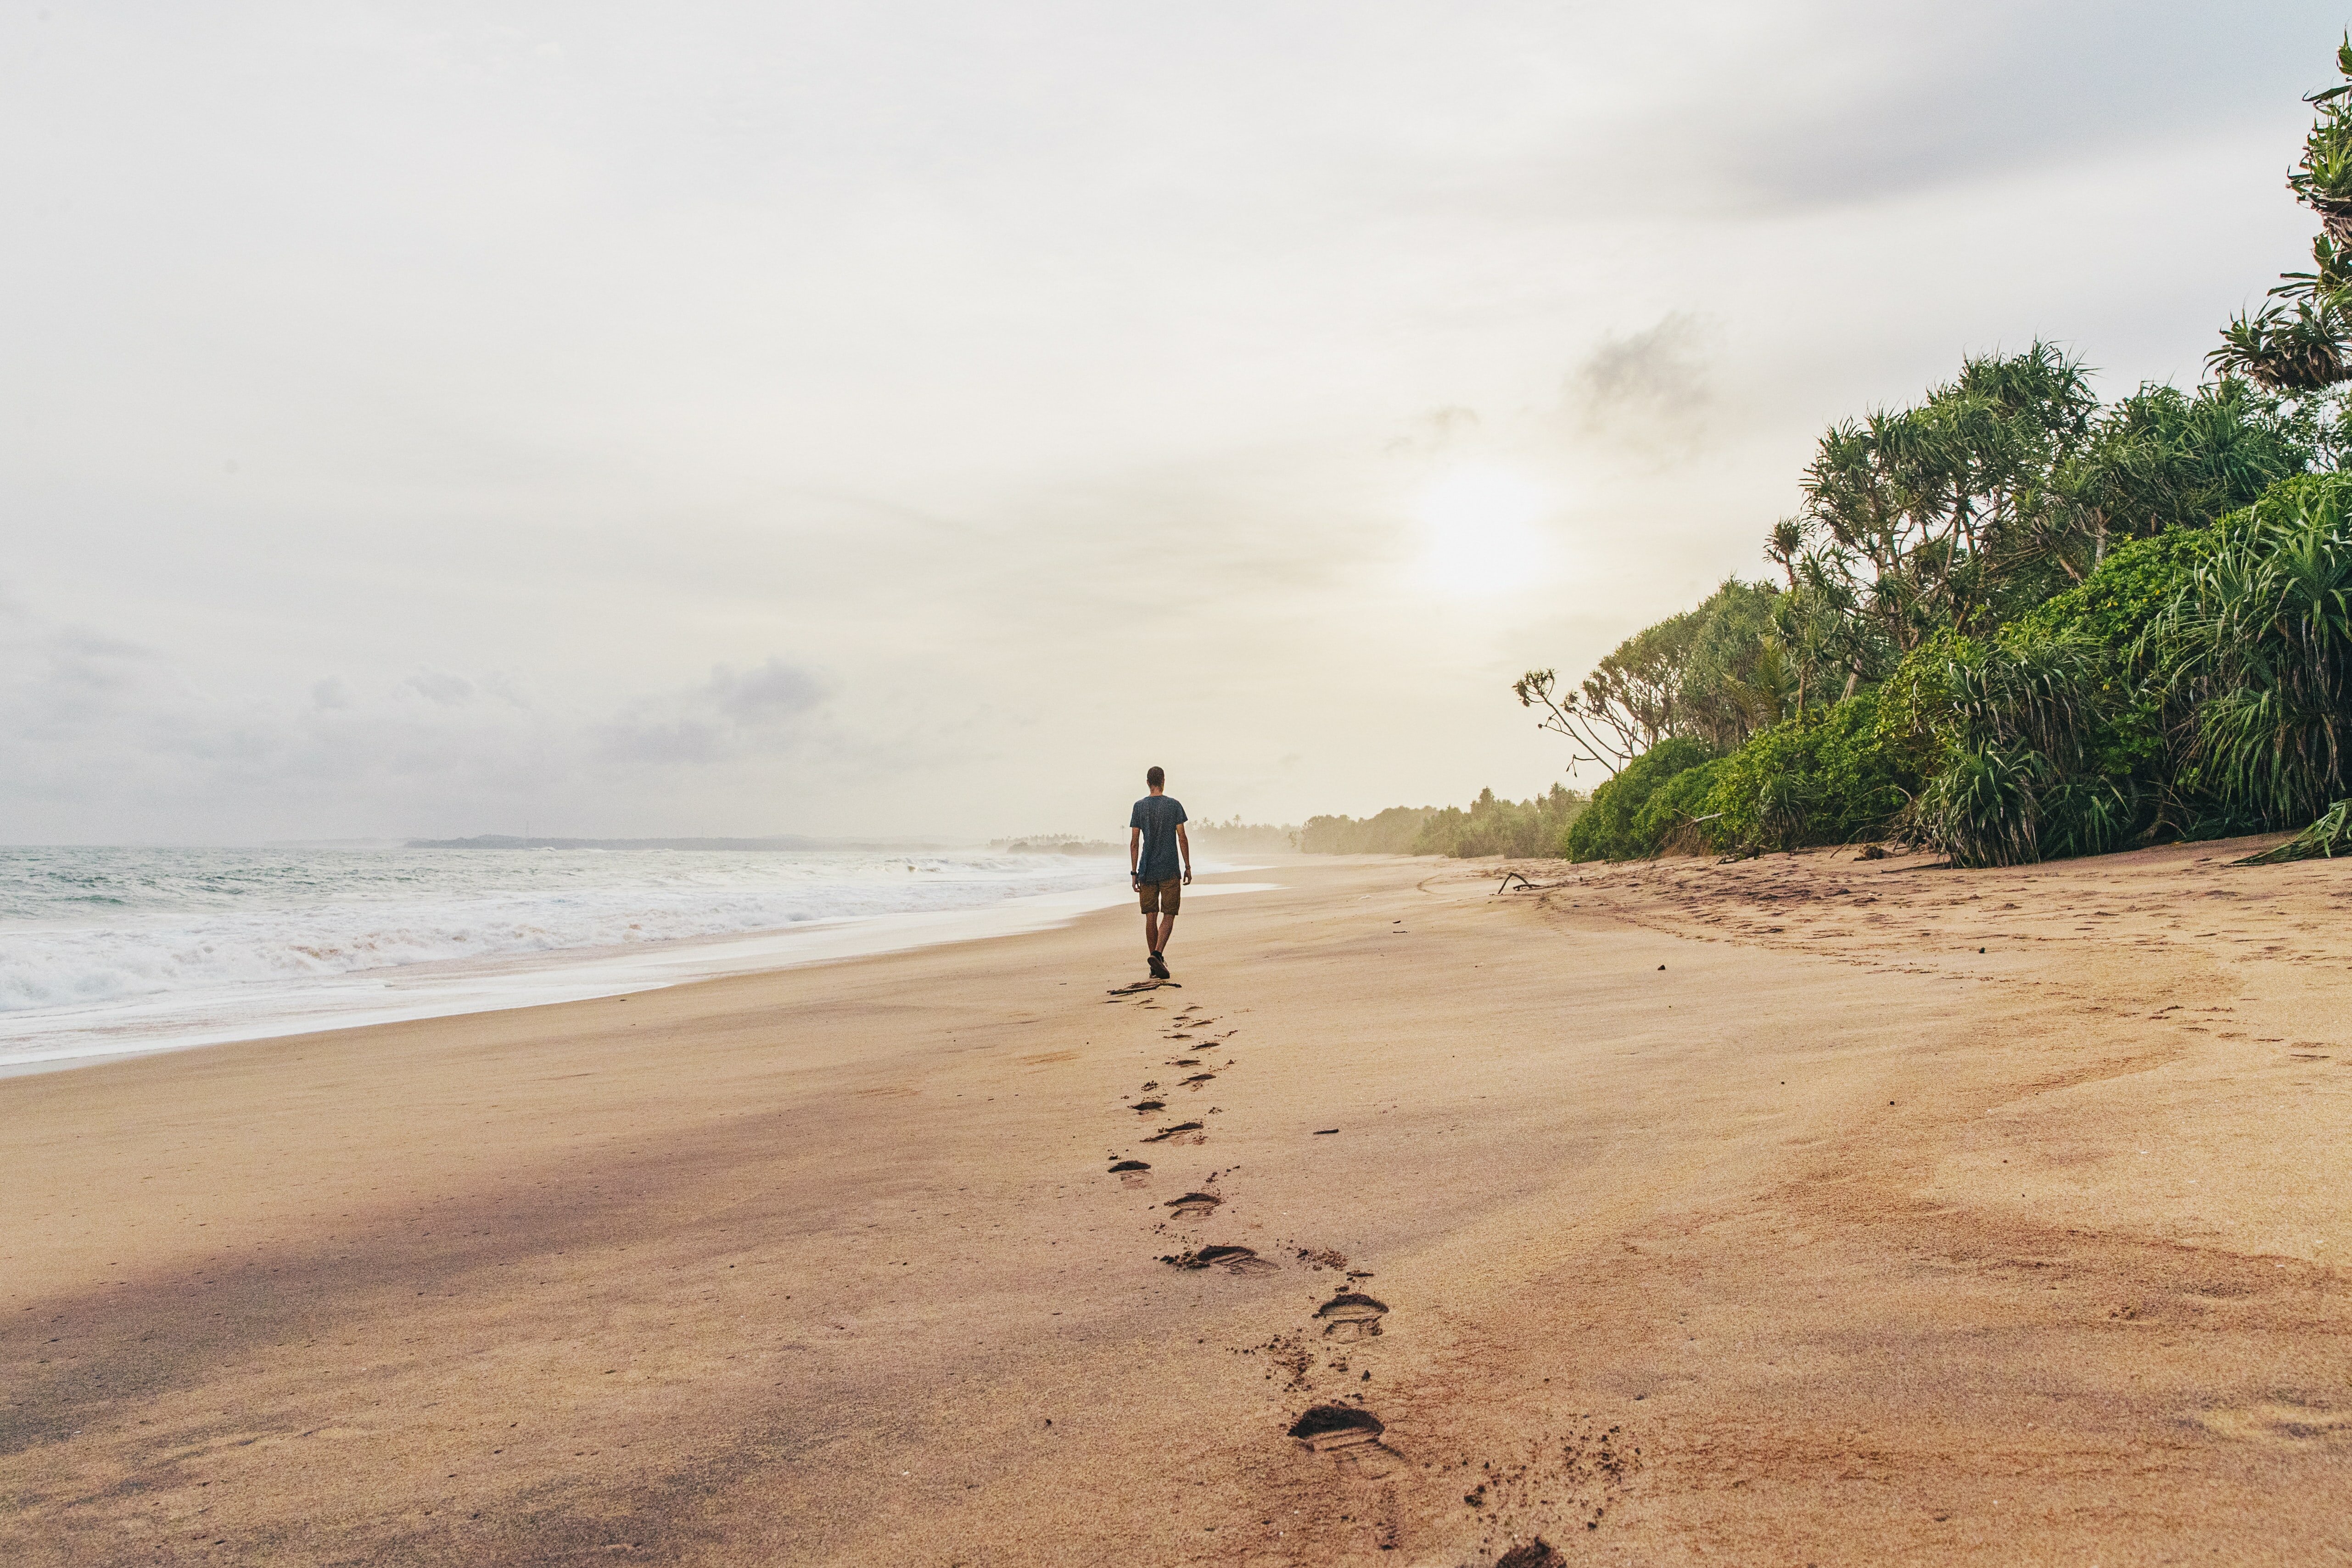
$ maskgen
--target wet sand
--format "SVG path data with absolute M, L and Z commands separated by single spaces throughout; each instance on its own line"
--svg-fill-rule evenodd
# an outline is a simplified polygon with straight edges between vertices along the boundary
M 2227 867 L 2239 846 L 2198 846 L 2021 871 L 1961 873 L 1840 854 L 1610 868 L 1524 868 L 1544 889 L 1496 895 L 1497 868 L 1424 861 L 1286 861 L 1280 890 L 1199 902 L 1179 924 L 1177 988 L 1105 994 L 1141 972 L 1132 914 L 1093 915 L 1064 930 L 606 1000 L 234 1046 L 0 1083 L 7 1202 L 0 1207 L 0 1560 L 16 1563 L 2305 1563 L 2352 1558 L 2352 1310 L 2335 1258 L 2352 1247 L 2352 866 Z

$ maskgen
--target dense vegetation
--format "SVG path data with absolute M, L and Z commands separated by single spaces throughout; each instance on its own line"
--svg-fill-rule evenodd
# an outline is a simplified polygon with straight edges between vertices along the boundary
M 1558 855 L 1573 823 L 1587 805 L 1581 795 L 1556 784 L 1549 794 L 1521 803 L 1497 797 L 1486 788 L 1466 811 L 1454 806 L 1433 812 L 1423 822 L 1409 848 L 1409 853 L 1469 857 L 1501 855 L 1524 857 Z
M 1522 803 L 1501 798 L 1486 788 L 1469 808 L 1392 807 L 1363 820 L 1342 816 L 1311 817 L 1300 831 L 1297 847 L 1307 853 L 1444 855 L 1460 858 L 1494 855 L 1526 857 L 1561 855 L 1572 824 L 1587 804 L 1582 795 L 1556 784 L 1549 794 Z
M 1363 820 L 1343 816 L 1320 816 L 1310 817 L 1300 830 L 1298 847 L 1302 852 L 1333 854 L 1408 854 L 1425 820 L 1435 813 L 1436 807 L 1391 807 Z
M 1694 610 L 1635 633 L 1571 691 L 1549 670 L 1528 671 L 1514 690 L 1585 762 L 1612 771 L 1563 844 L 1572 858 L 1620 858 L 1697 850 L 1749 852 L 1903 836 L 1970 865 L 2009 864 L 2189 837 L 2312 826 L 2284 854 L 2352 849 L 2352 488 L 2343 385 L 2352 370 L 2352 81 L 2326 93 L 2291 188 L 2323 218 L 2313 274 L 2289 274 L 2260 313 L 2231 322 L 2210 362 L 2221 379 L 2190 392 L 2154 384 L 2102 406 L 2078 362 L 2039 342 L 2018 354 L 1974 357 L 1916 405 L 1830 428 L 1803 478 L 1801 512 L 1771 529 L 1764 548 L 1781 582 L 1727 582 Z M 2337 63 L 2352 79 L 2352 39 Z
M 1275 825 L 1244 823 L 1238 815 L 1225 821 L 1209 819 L 1193 822 L 1189 828 L 1189 839 L 1203 855 L 1225 855 L 1290 852 L 1297 847 L 1299 829 Z

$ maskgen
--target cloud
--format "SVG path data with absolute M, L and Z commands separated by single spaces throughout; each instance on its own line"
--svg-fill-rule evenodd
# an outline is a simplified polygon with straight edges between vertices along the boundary
M 700 687 L 639 699 L 598 730 L 598 752 L 604 759 L 640 766 L 678 767 L 787 753 L 801 748 L 810 737 L 804 721 L 825 699 L 827 685 L 811 671 L 772 656 L 762 663 L 742 672 L 721 664 Z
M 1966 7 L 1892 7 L 1866 0 L 1787 0 L 1685 37 L 1675 59 L 1660 56 L 1677 29 L 1637 27 L 1615 37 L 1602 57 L 1627 79 L 1669 70 L 1679 88 L 1585 129 L 1591 143 L 1607 148 L 1600 179 L 1580 182 L 1590 193 L 1641 208 L 1750 217 L 1853 207 L 2100 160 L 2121 149 L 2188 145 L 2292 101 L 2293 96 L 2328 84 L 2327 54 L 2339 22 L 2316 5 L 2281 5 L 2264 15 L 2262 45 L 2252 44 L 2246 12 L 2198 0 L 2080 0 L 2066 5 L 1998 0 Z
M 640 710 L 614 719 L 597 729 L 597 756 L 604 761 L 658 767 L 677 767 L 718 762 L 731 752 L 728 728 L 705 719 L 662 713 L 657 703 L 648 703 Z
M 1387 454 L 1439 453 L 1475 437 L 1484 422 L 1475 409 L 1459 405 L 1448 405 L 1431 409 L 1412 421 L 1408 433 L 1391 438 L 1382 448 Z
M 25 748 L 37 772 L 59 765 L 84 736 L 105 722 L 106 716 L 148 700 L 172 700 L 176 676 L 156 649 L 83 626 L 46 626 L 28 612 L 14 618 L 18 633 L 0 644 L 0 715 L 7 736 L 20 744 L 37 740 L 40 746 Z
M 123 692 L 149 679 L 158 661 L 154 651 L 140 645 L 80 627 L 68 627 L 45 638 L 50 684 L 58 690 L 75 689 L 88 696 Z
M 720 665 L 704 680 L 586 703 L 533 704 L 509 674 L 426 668 L 371 698 L 340 675 L 260 694 L 225 695 L 191 681 L 176 656 L 86 626 L 53 626 L 27 618 L 0 646 L 0 819 L 37 838 L 64 841 L 150 837 L 247 840 L 406 831 L 473 832 L 531 813 L 617 832 L 651 821 L 723 830 L 782 826 L 747 812 L 748 824 L 730 818 L 779 766 L 831 742 L 814 726 L 830 687 L 814 672 L 776 656 L 742 667 Z M 728 800 L 713 817 L 678 809 L 680 800 Z
M 766 662 L 740 674 L 724 666 L 715 668 L 708 689 L 721 711 L 740 722 L 774 725 L 815 708 L 825 694 L 823 683 L 809 672 L 772 656 Z
M 1696 316 L 1677 310 L 1641 331 L 1606 338 L 1590 353 L 1568 379 L 1568 399 L 1582 429 L 1589 434 L 1638 444 L 1660 455 L 1688 449 L 1703 440 L 1714 395 L 1706 353 L 1707 329 Z
M 411 676 L 404 684 L 404 688 L 416 692 L 434 703 L 446 707 L 460 706 L 472 701 L 476 694 L 475 683 L 463 676 L 443 670 L 425 670 Z

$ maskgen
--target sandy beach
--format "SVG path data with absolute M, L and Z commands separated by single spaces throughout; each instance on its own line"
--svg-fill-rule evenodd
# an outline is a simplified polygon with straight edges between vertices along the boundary
M 2352 1559 L 2352 1310 L 2337 1259 L 2352 1247 L 2352 959 L 2342 934 L 2352 866 L 2230 867 L 2244 846 L 2205 844 L 2013 870 L 1958 872 L 1832 851 L 1743 862 L 1524 867 L 1539 887 L 1498 895 L 1493 863 L 1297 858 L 1245 878 L 1284 884 L 1188 908 L 1172 952 L 1181 987 L 1108 994 L 1142 973 L 1132 913 L 1099 912 L 1056 930 L 608 999 L 236 1045 L 0 1082 L 3 1559 L 29 1563 L 1464 1564 L 1564 1563 L 2299 1563 Z

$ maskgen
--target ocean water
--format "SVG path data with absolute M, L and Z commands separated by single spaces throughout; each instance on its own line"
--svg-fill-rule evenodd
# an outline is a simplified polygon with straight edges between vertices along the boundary
M 69 1065 L 96 1058 L 347 1024 L 583 996 L 1051 921 L 1126 898 L 1125 866 L 1113 858 L 969 851 L 628 849 L 457 850 L 389 847 L 348 849 L 0 847 L 0 1072 Z

